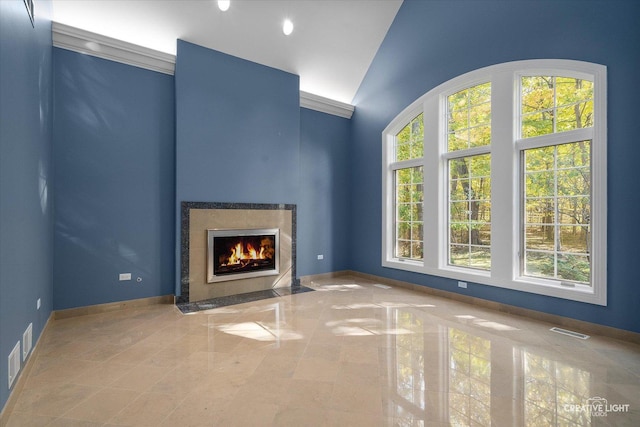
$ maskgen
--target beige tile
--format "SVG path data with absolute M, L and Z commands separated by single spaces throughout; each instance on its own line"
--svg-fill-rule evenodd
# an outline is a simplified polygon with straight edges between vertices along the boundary
M 382 401 L 380 387 L 370 387 L 360 384 L 338 382 L 334 386 L 332 397 L 329 403 L 329 408 L 344 412 L 348 412 L 378 416 L 382 416 Z
M 234 394 L 229 394 L 225 396 L 213 396 L 209 394 L 200 392 L 196 393 L 187 393 L 182 401 L 164 420 L 160 425 L 166 427 L 184 426 L 187 427 L 209 427 L 216 425 L 215 421 L 220 419 L 232 400 Z
M 146 365 L 130 367 L 120 375 L 118 379 L 111 383 L 110 386 L 112 387 L 143 392 L 148 390 L 167 374 L 168 370 L 163 367 L 158 367 Z
M 294 380 L 290 383 L 290 387 L 287 391 L 288 397 L 288 407 L 295 408 L 323 409 L 327 407 L 331 399 L 333 391 L 334 384 L 329 382 L 305 380 Z
M 325 344 L 318 344 L 310 343 L 307 347 L 303 355 L 303 358 L 319 359 L 336 362 L 340 359 L 341 350 L 341 346 L 337 345 Z
M 137 426 L 157 426 L 180 404 L 176 396 L 172 395 L 156 393 L 144 393 L 132 402 L 113 418 L 109 421 L 118 425 Z
M 80 420 L 99 422 L 107 422 L 117 415 L 121 411 L 131 402 L 139 396 L 139 393 L 131 390 L 112 388 L 105 388 L 92 395 L 64 414 L 63 417 Z
M 329 417 L 328 412 L 320 408 L 314 408 L 290 406 L 279 410 L 273 421 L 273 426 L 292 427 L 296 427 L 300 426 L 311 427 L 317 426 L 317 427 L 329 425 Z
M 57 418 L 50 416 L 45 416 L 28 413 L 14 411 L 9 418 L 5 427 L 42 427 L 50 425 Z
M 340 361 L 344 362 L 363 363 L 378 365 L 379 359 L 378 355 L 379 351 L 379 348 L 374 346 L 354 345 L 342 345 L 340 352 Z
M 94 362 L 92 369 L 86 371 L 81 375 L 75 377 L 71 382 L 75 384 L 101 387 L 108 386 L 112 384 L 124 375 L 132 368 L 131 365 L 115 363 L 99 362 Z
M 214 420 L 214 425 L 234 427 L 259 426 L 267 426 L 272 425 L 276 415 L 281 410 L 277 404 L 265 403 L 251 403 L 248 410 L 246 401 L 231 404 L 223 411 L 219 420 Z
M 104 423 L 72 419 L 68 418 L 57 418 L 47 425 L 47 427 L 104 427 Z
M 100 389 L 94 387 L 64 383 L 60 384 L 52 383 L 40 383 L 39 386 L 23 390 L 14 408 L 15 411 L 41 415 L 58 416 L 62 415 L 75 406 L 84 401 Z
M 339 367 L 339 363 L 337 362 L 320 359 L 306 359 L 302 358 L 299 362 L 293 376 L 294 379 L 303 380 L 308 380 L 328 382 L 335 382 Z
M 317 291 L 278 299 L 274 302 L 254 302 L 183 316 L 172 306 L 136 307 L 52 321 L 40 339 L 22 389 L 16 392 L 14 405 L 2 419 L 9 426 L 121 426 L 128 425 L 199 426 L 262 425 L 288 426 L 405 425 L 438 426 L 462 424 L 522 425 L 524 413 L 530 426 L 564 420 L 579 425 L 589 422 L 568 415 L 559 398 L 583 405 L 592 397 L 603 397 L 610 404 L 630 404 L 629 410 L 588 420 L 594 426 L 640 426 L 640 345 L 599 336 L 583 341 L 551 333 L 550 324 L 398 287 L 383 289 L 372 286 L 376 281 L 354 277 L 329 277 L 313 281 Z
M 378 368 L 378 365 L 365 363 L 344 362 L 340 362 L 337 378 L 337 383 L 344 383 L 359 384 L 366 387 L 372 387 L 377 389 L 380 384 L 381 378 Z
M 293 357 L 285 357 L 281 355 L 276 351 L 267 353 L 252 375 L 252 378 L 257 380 L 262 379 L 267 380 L 273 378 L 291 378 L 298 364 L 299 358 Z

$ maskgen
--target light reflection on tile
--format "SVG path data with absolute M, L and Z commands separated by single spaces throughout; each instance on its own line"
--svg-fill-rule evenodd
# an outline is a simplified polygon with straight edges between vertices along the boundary
M 322 425 L 457 425 L 498 426 L 511 425 L 640 426 L 640 346 L 597 336 L 585 341 L 550 333 L 550 325 L 399 288 L 384 289 L 360 278 L 342 277 L 312 283 L 314 291 L 183 315 L 173 306 L 159 305 L 54 321 L 38 344 L 37 358 L 9 419 L 8 426 L 31 425 L 169 425 L 275 425 L 279 426 Z

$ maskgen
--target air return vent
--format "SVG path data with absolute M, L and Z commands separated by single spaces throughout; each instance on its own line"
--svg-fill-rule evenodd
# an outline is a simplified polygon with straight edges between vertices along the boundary
M 18 341 L 11 352 L 8 358 L 8 387 L 11 388 L 14 381 L 17 377 L 21 367 L 20 356 L 20 342 Z
M 591 338 L 589 337 L 591 336 L 580 333 L 560 328 L 556 327 L 554 327 L 549 330 L 560 334 L 561 334 L 584 340 Z
M 30 323 L 23 335 L 23 340 L 22 344 L 23 350 L 23 356 L 22 360 L 25 361 L 31 351 L 32 347 L 32 323 Z

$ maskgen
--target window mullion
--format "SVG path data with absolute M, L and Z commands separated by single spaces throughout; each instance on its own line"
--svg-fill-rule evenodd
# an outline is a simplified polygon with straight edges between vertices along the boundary
M 426 142 L 424 146 L 424 157 L 423 162 L 425 173 L 425 180 L 429 179 L 424 186 L 424 196 L 423 215 L 427 220 L 423 221 L 424 251 L 425 255 L 424 262 L 424 267 L 435 269 L 439 268 L 439 244 L 441 240 L 439 224 L 442 220 L 441 216 L 440 201 L 442 185 L 442 174 L 440 167 L 439 156 L 442 148 L 441 143 L 445 134 L 442 127 L 442 122 L 446 123 L 446 117 L 440 117 L 440 97 L 432 97 L 424 103 L 424 117 L 429 119 L 428 123 L 425 123 L 424 136 Z
M 514 273 L 518 259 L 517 255 L 518 249 L 517 243 L 519 233 L 516 220 L 517 216 L 518 196 L 518 181 L 515 167 L 518 163 L 517 156 L 513 143 L 515 133 L 514 106 L 514 79 L 512 73 L 501 73 L 493 76 L 492 85 L 492 131 L 491 160 L 492 164 L 491 173 L 492 190 L 491 194 L 492 204 L 491 228 L 492 244 L 491 250 L 492 266 L 491 277 L 510 280 L 514 277 Z

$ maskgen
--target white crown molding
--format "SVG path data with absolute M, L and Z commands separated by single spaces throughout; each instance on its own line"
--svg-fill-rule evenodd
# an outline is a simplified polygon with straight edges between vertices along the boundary
M 80 29 L 52 21 L 52 30 L 53 46 L 118 62 L 174 76 L 176 56 Z M 300 91 L 300 106 L 309 109 L 349 119 L 351 118 L 355 108 L 354 106 L 317 95 Z
M 325 113 L 330 114 L 349 119 L 350 120 L 355 109 L 353 105 L 337 101 L 317 95 L 301 91 L 300 94 L 300 106 L 306 108 Z
M 52 22 L 52 28 L 53 46 L 110 60 L 166 74 L 173 75 L 175 71 L 175 55 L 169 54 L 101 35 L 55 22 Z

